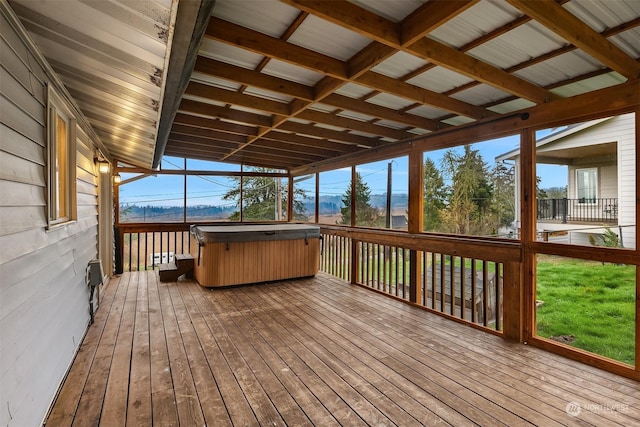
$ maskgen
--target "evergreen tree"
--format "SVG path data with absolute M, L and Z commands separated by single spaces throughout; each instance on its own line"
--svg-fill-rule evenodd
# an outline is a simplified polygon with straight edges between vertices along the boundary
M 508 167 L 504 164 L 498 163 L 491 172 L 491 177 L 493 188 L 493 211 L 496 218 L 496 228 L 506 227 L 511 225 L 515 219 L 515 212 L 516 208 L 515 201 L 515 170 L 513 165 Z
M 280 178 L 264 176 L 244 176 L 242 183 L 242 217 L 244 221 L 259 220 L 269 220 L 286 219 L 288 195 L 288 186 L 280 182 Z M 233 221 L 240 219 L 240 177 L 230 177 L 235 185 L 222 196 L 223 200 L 232 200 L 236 202 L 237 211 L 228 218 Z M 305 191 L 297 188 L 294 192 L 294 202 L 293 207 L 294 219 L 301 219 L 305 220 L 303 199 L 307 197 Z M 255 167 L 250 169 L 251 172 L 266 173 L 271 171 L 267 168 Z
M 377 211 L 370 203 L 370 195 L 371 191 L 366 183 L 362 179 L 361 174 L 356 172 L 355 177 L 356 223 L 358 226 L 378 226 L 379 219 Z M 345 206 L 341 208 L 341 219 L 338 224 L 351 225 L 351 214 L 352 184 L 350 183 L 342 198 L 342 204 Z
M 436 165 L 431 159 L 427 158 L 424 163 L 423 184 L 424 190 L 423 199 L 423 229 L 426 231 L 440 231 L 440 227 L 442 222 L 442 212 L 445 208 L 447 196 L 447 189 L 441 174 Z
M 472 149 L 470 145 L 465 145 L 463 154 L 456 153 L 453 149 L 446 151 L 442 161 L 444 172 L 451 178 L 452 184 L 449 203 L 443 215 L 443 223 L 446 227 L 446 231 L 458 234 L 490 234 L 494 231 L 489 216 L 493 189 L 489 179 L 488 167 L 477 150 Z

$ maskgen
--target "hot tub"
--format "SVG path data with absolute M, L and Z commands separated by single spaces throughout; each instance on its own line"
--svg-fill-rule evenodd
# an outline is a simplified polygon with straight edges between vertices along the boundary
M 192 225 L 190 229 L 191 239 L 191 250 L 195 260 L 195 278 L 201 286 L 214 287 L 267 282 L 293 278 L 314 276 L 318 271 L 320 246 L 319 242 L 320 230 L 317 226 L 298 224 L 286 224 L 234 225 L 223 224 L 219 225 Z

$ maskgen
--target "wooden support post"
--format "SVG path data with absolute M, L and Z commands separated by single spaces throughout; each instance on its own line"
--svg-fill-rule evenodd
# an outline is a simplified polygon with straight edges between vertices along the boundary
M 320 182 L 319 184 L 320 174 L 316 172 L 315 177 L 315 208 L 314 223 L 318 224 L 319 222 L 319 214 L 320 204 L 319 200 L 320 194 L 319 188 Z
M 421 233 L 423 228 L 423 158 L 422 151 L 418 150 L 412 150 L 409 154 L 409 172 L 408 231 L 413 234 Z M 421 263 L 422 255 L 422 251 L 410 250 L 409 258 L 410 271 L 409 292 L 410 302 L 419 303 L 423 300 L 422 293 L 422 271 L 423 267 Z
M 356 194 L 356 168 L 354 164 L 351 168 L 351 196 L 350 223 L 351 227 L 356 227 L 356 205 L 357 201 Z M 351 283 L 354 284 L 358 283 L 357 276 L 358 269 L 359 265 L 359 256 L 358 243 L 355 239 L 351 239 L 351 252 L 352 260 Z
M 535 132 L 531 129 L 523 129 L 521 133 L 521 190 L 521 240 L 523 249 L 522 306 L 523 321 L 521 341 L 526 341 L 535 335 L 536 267 L 536 255 L 531 249 L 531 245 L 536 241 L 536 173 Z
M 294 219 L 294 213 L 293 209 L 294 203 L 293 197 L 294 199 L 294 187 L 293 176 L 290 174 L 288 178 L 288 187 L 287 210 L 287 222 L 292 222 Z
M 638 173 L 638 166 L 640 166 L 640 108 L 636 108 L 635 112 L 636 118 L 636 148 L 635 146 L 636 162 L 635 168 L 636 174 L 636 224 L 639 224 L 640 222 L 640 196 L 640 173 Z M 640 373 L 640 263 L 636 263 L 636 268 L 636 361 L 636 372 Z M 636 225 L 636 252 L 640 241 L 640 228 Z

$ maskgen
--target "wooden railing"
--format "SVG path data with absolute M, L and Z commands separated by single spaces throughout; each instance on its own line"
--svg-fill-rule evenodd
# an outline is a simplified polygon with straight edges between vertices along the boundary
M 154 269 L 158 264 L 172 261 L 175 253 L 190 253 L 189 224 L 179 223 L 146 223 L 142 224 L 120 224 L 115 227 L 116 242 L 115 247 L 115 267 L 116 273 Z
M 520 278 L 521 248 L 519 243 L 466 237 L 438 236 L 378 230 L 352 229 L 344 227 L 322 226 L 321 230 L 324 244 L 320 266 L 323 271 L 354 283 L 397 298 L 408 301 L 457 320 L 515 338 L 521 334 L 520 313 Z

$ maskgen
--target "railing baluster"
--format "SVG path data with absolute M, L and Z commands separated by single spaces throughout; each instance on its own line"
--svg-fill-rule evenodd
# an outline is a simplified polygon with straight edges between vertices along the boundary
M 488 326 L 488 295 L 487 295 L 489 287 L 488 286 L 488 262 L 484 260 L 482 261 L 483 271 L 483 296 L 482 300 L 483 310 L 483 324 L 485 327 Z
M 452 254 L 450 257 L 450 278 L 451 282 L 450 291 L 450 314 L 455 317 L 455 298 L 456 294 L 455 273 L 455 258 Z
M 500 308 L 501 306 L 500 301 L 501 289 L 500 291 L 501 285 L 501 281 L 500 266 L 502 265 L 496 262 L 494 263 L 495 275 L 495 299 L 494 303 L 495 323 L 496 327 L 494 328 L 498 331 L 501 330 Z
M 460 272 L 460 287 L 461 291 L 460 306 L 461 314 L 460 318 L 464 320 L 465 319 L 466 303 L 466 261 L 465 257 L 460 257 L 460 265 L 461 263 Z
M 471 312 L 471 323 L 477 323 L 477 277 L 476 279 L 477 271 L 477 267 L 476 263 L 477 261 L 474 257 L 471 260 L 471 305 L 472 303 Z

